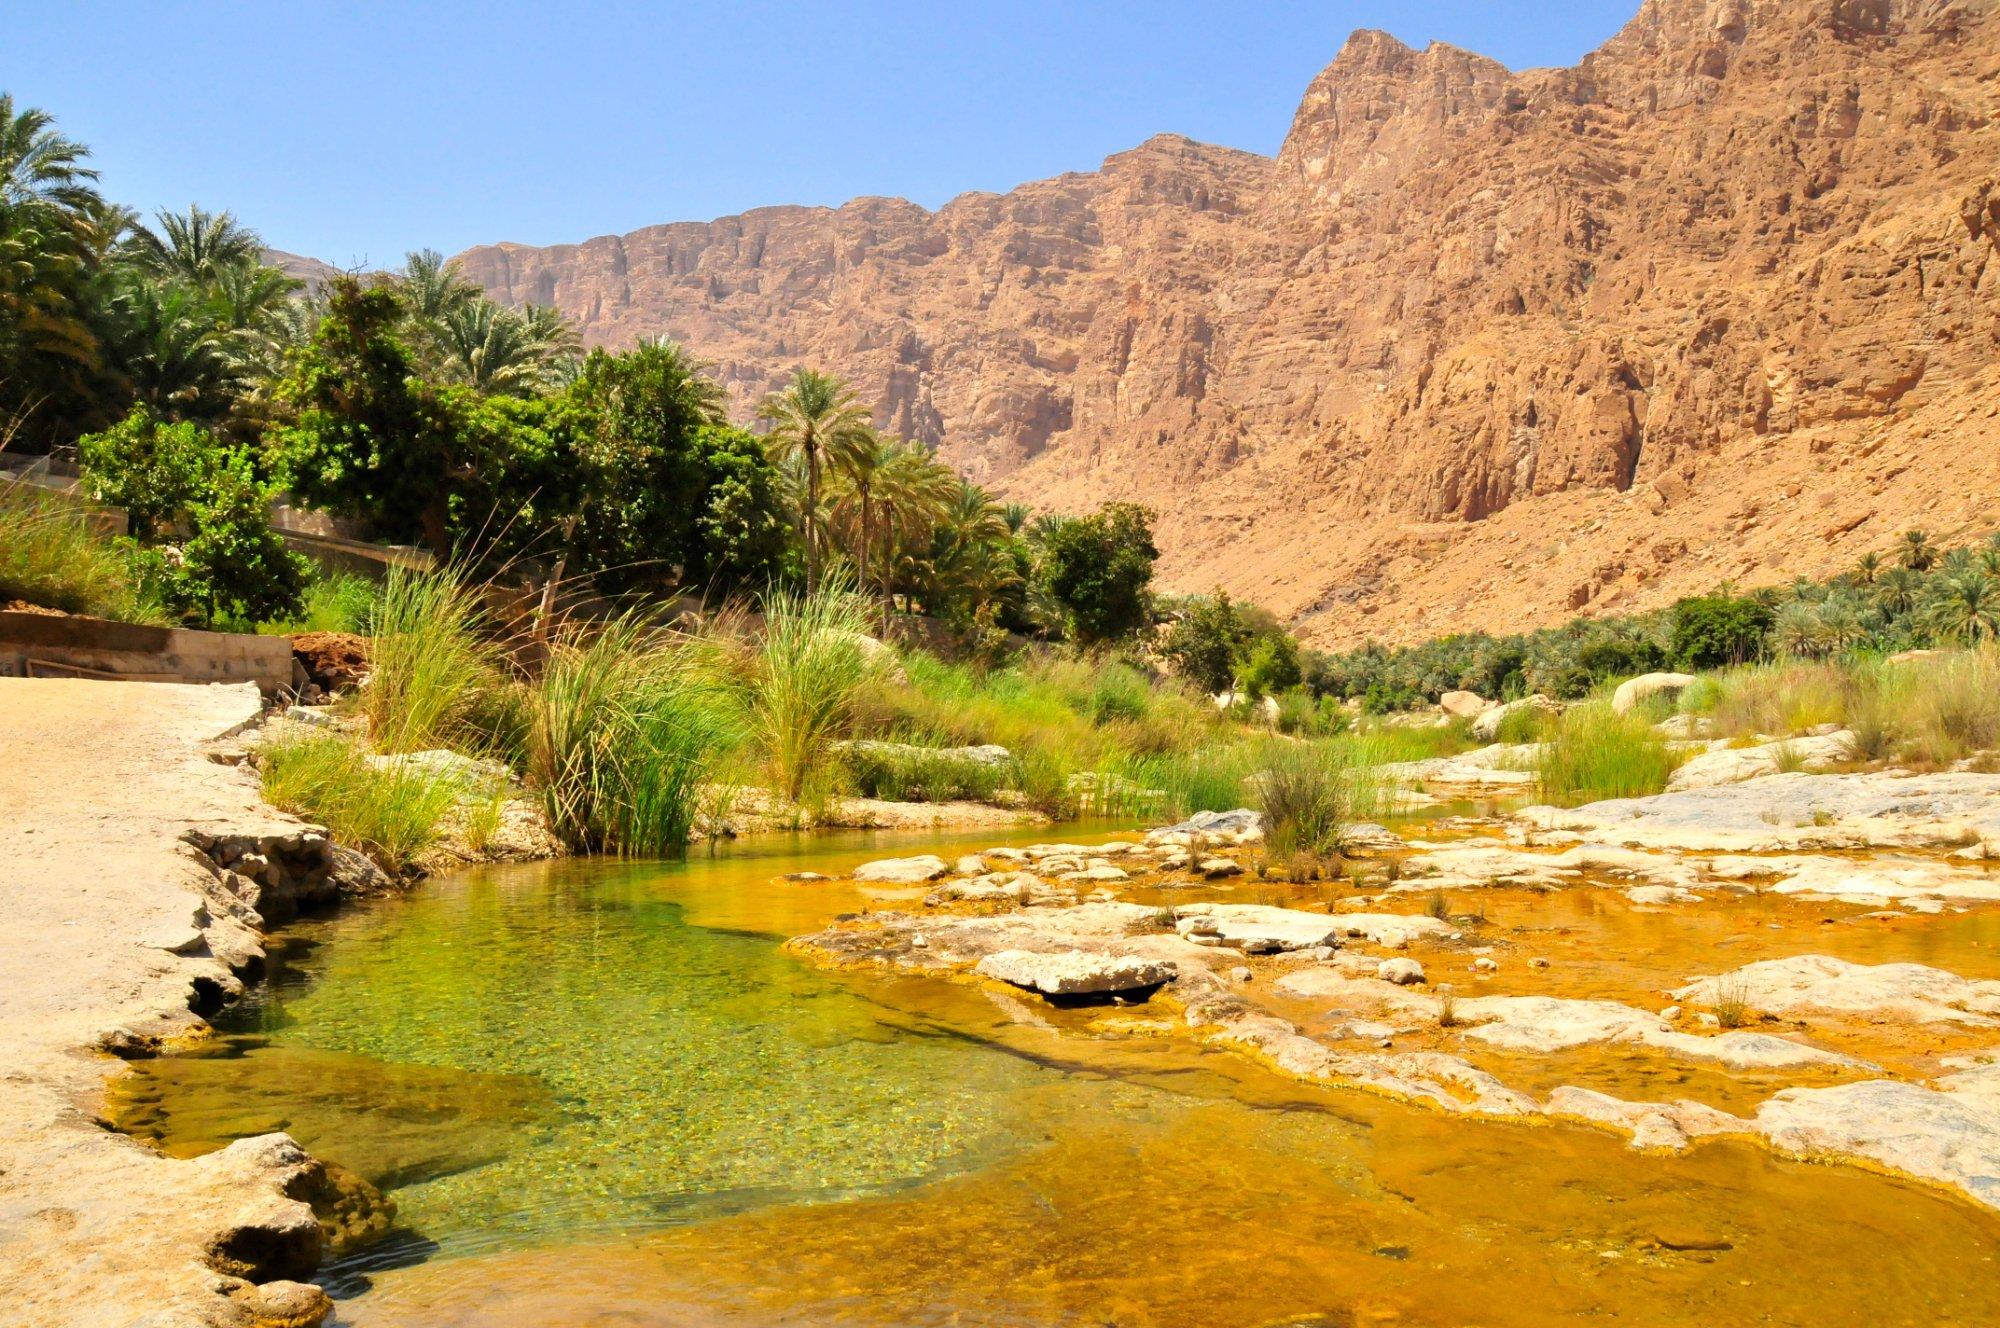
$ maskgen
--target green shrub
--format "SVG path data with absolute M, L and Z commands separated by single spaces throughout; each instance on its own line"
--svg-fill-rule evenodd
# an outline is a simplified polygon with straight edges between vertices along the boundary
M 1009 783 L 1011 772 L 1007 766 L 935 749 L 866 742 L 850 744 L 841 751 L 852 788 L 863 797 L 926 803 L 961 800 L 990 801 L 998 791 Z
M 455 780 L 411 765 L 372 765 L 367 752 L 352 740 L 338 735 L 313 733 L 289 737 L 265 746 L 258 756 L 264 796 L 273 805 L 325 826 L 337 840 L 366 852 L 392 874 L 407 872 L 419 856 L 438 840 L 441 825 L 463 791 Z
M 1719 696 L 1711 712 L 1719 736 L 1742 737 L 1759 734 L 1783 736 L 1802 732 L 1822 724 L 1843 722 L 1853 674 L 1851 667 L 1840 663 L 1794 660 L 1733 670 L 1714 679 Z
M 1273 856 L 1287 857 L 1300 853 L 1323 857 L 1336 853 L 1350 818 L 1348 792 L 1352 748 L 1321 744 L 1283 744 L 1270 749 L 1254 781 L 1258 808 L 1263 813 L 1266 844 Z
M 1772 610 L 1755 599 L 1717 595 L 1683 599 L 1673 607 L 1670 652 L 1676 664 L 1685 669 L 1706 669 L 1749 662 L 1762 654 L 1765 636 L 1772 624 Z
M 1116 720 L 1137 720 L 1145 717 L 1150 707 L 1152 687 L 1147 678 L 1128 665 L 1112 662 L 1099 670 L 1086 701 L 1084 712 L 1094 723 L 1101 726 Z
M 1495 742 L 1507 744 L 1538 743 L 1559 723 L 1560 717 L 1529 706 L 1523 706 L 1508 712 L 1502 719 L 1495 733 Z
M 1644 796 L 1662 791 L 1679 758 L 1662 736 L 1642 715 L 1618 714 L 1603 700 L 1572 706 L 1537 750 L 1535 769 L 1540 795 L 1545 801 L 1559 805 L 1572 805 L 1609 798 Z

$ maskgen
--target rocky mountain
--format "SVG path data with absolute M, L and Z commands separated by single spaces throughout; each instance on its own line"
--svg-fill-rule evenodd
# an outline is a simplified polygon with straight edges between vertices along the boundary
M 1291 616 L 1309 638 L 1332 644 L 1522 626 L 1664 602 L 1730 578 L 1741 585 L 1833 570 L 1913 524 L 1947 537 L 2000 525 L 2000 34 L 1992 0 L 1650 0 L 1624 30 L 1573 68 L 1520 71 L 1442 44 L 1415 51 L 1382 32 L 1357 32 L 1307 91 L 1277 159 L 1163 136 L 1108 159 L 1101 170 L 957 198 L 933 213 L 902 200 L 862 198 L 837 209 L 781 207 L 548 248 L 490 245 L 460 256 L 466 273 L 505 301 L 556 303 L 599 345 L 666 333 L 713 361 L 742 413 L 803 361 L 853 378 L 888 428 L 932 443 L 969 474 L 1008 496 L 1063 509 L 1129 496 L 1158 510 L 1166 581 L 1185 590 L 1221 585 Z

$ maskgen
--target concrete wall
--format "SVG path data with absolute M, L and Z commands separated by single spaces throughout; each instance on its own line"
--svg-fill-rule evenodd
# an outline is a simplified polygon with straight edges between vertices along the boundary
M 254 683 L 269 696 L 292 687 L 293 663 L 289 637 L 219 633 L 135 625 L 85 617 L 0 611 L 0 676 L 82 676 L 144 681 Z

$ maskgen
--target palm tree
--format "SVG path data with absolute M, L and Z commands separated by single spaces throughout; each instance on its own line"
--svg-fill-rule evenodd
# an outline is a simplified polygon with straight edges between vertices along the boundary
M 1824 635 L 1820 617 L 1811 604 L 1794 599 L 1780 606 L 1773 616 L 1768 638 L 1773 648 L 1780 654 L 1791 657 L 1805 657 L 1821 654 L 1824 648 Z
M 433 331 L 443 358 L 442 370 L 446 375 L 482 393 L 528 395 L 543 383 L 550 367 L 542 343 L 522 317 L 482 297 L 449 309 Z
M 1972 645 L 2000 639 L 2000 582 L 1979 570 L 1970 570 L 1942 578 L 1934 587 L 1923 611 L 1924 623 L 1938 636 Z
M 1855 583 L 1862 586 L 1871 586 L 1875 584 L 1882 570 L 1882 560 L 1879 554 L 1872 550 L 1863 554 L 1857 562 L 1853 575 Z
M 1898 555 L 1902 566 L 1917 572 L 1928 571 L 1937 559 L 1937 551 L 1928 533 L 1920 529 L 1912 529 L 1903 533 L 1898 546 Z
M 35 107 L 16 111 L 12 94 L 0 93 L 0 209 L 46 208 L 69 215 L 86 215 L 100 202 L 95 185 L 98 173 L 84 164 L 88 154 L 86 147 L 55 132 L 53 117 Z
M 1831 653 L 1839 654 L 1855 649 L 1868 641 L 1869 631 L 1861 607 L 1853 597 L 1853 591 L 1829 596 L 1818 608 L 1821 644 Z
M 852 389 L 838 379 L 800 366 L 785 389 L 766 397 L 759 415 L 771 425 L 767 444 L 774 460 L 781 464 L 797 460 L 803 469 L 805 482 L 801 502 L 801 531 L 807 547 L 807 590 L 817 588 L 821 558 L 818 527 L 821 467 L 829 461 L 844 458 L 872 434 L 871 415 Z
M 1906 567 L 1897 567 L 1884 572 L 1877 581 L 1874 592 L 1876 603 L 1892 618 L 1910 613 L 1918 603 L 1923 593 L 1924 579 L 1920 573 Z
M 847 524 L 858 527 L 853 545 L 853 555 L 858 571 L 858 589 L 865 593 L 869 589 L 876 541 L 875 518 L 875 493 L 878 478 L 895 456 L 902 443 L 871 430 L 866 437 L 858 441 L 837 459 L 834 470 L 843 490 L 834 500 L 834 516 Z
M 193 204 L 184 214 L 165 212 L 157 214 L 158 232 L 141 225 L 135 227 L 129 242 L 131 253 L 142 268 L 159 275 L 177 277 L 203 287 L 212 286 L 227 269 L 261 264 L 262 242 L 259 235 L 238 223 L 230 213 L 211 213 Z
M 408 253 L 400 278 L 402 291 L 410 305 L 412 317 L 424 326 L 440 325 L 450 313 L 481 298 L 481 288 L 463 278 L 456 262 L 448 262 L 437 251 L 426 249 Z
M 86 148 L 56 132 L 51 116 L 36 108 L 17 109 L 12 96 L 0 92 L 0 362 L 8 365 L 9 414 L 18 419 L 47 395 L 44 382 L 97 368 L 99 345 L 89 317 L 89 290 L 116 230 L 104 233 L 112 218 L 121 230 L 130 213 L 109 207 L 95 190 L 96 172 L 85 165 Z M 27 365 L 25 357 L 45 357 L 46 366 Z

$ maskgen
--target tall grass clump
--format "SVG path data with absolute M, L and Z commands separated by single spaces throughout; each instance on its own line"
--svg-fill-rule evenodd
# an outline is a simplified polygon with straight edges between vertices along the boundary
M 1255 780 L 1257 806 L 1263 815 L 1266 843 L 1274 856 L 1287 857 L 1302 853 L 1324 858 L 1336 854 L 1351 817 L 1349 800 L 1352 748 L 1330 744 L 1291 743 L 1271 747 Z
M 1607 702 L 1596 700 L 1569 709 L 1537 750 L 1534 768 L 1541 798 L 1556 805 L 1574 805 L 1607 798 L 1643 796 L 1661 792 L 1680 759 L 1663 737 L 1642 715 L 1615 713 Z
M 1848 721 L 1860 755 L 1876 759 L 1892 758 L 1920 765 L 1944 765 L 1980 751 L 2000 748 L 2000 648 L 1957 651 L 1896 663 L 1883 662 L 1856 667 L 1851 684 Z
M 371 679 L 360 695 L 374 745 L 384 752 L 404 752 L 444 746 L 495 747 L 495 720 L 485 714 L 505 691 L 500 652 L 485 635 L 486 617 L 478 592 L 455 566 L 429 570 L 391 567 L 370 617 Z
M 526 692 L 525 768 L 527 780 L 536 790 L 553 832 L 573 850 L 659 857 L 685 848 L 699 811 L 705 785 L 730 741 L 727 701 L 698 668 L 693 654 L 641 619 L 629 615 L 589 632 L 574 630 L 554 640 L 542 675 Z
M 1852 667 L 1839 662 L 1795 660 L 1737 669 L 1716 678 L 1719 693 L 1711 712 L 1717 734 L 1728 737 L 1760 735 L 1785 736 L 1800 733 L 1823 724 L 1845 721 Z
M 359 848 L 392 873 L 403 873 L 440 837 L 442 824 L 462 791 L 456 779 L 409 764 L 371 763 L 367 753 L 351 739 L 332 734 L 306 733 L 278 740 L 262 748 L 258 761 L 264 796 L 273 805 L 326 826 L 336 839 Z
M 128 550 L 93 527 L 87 512 L 76 504 L 19 481 L 0 481 L 0 602 L 17 599 L 40 606 L 127 622 L 160 625 L 169 619 L 155 595 L 143 583 Z
M 321 575 L 311 582 L 303 593 L 301 608 L 296 616 L 281 623 L 259 624 L 259 629 L 281 634 L 312 632 L 336 632 L 359 633 L 367 630 L 375 610 L 377 587 L 368 579 L 349 573 Z
M 765 625 L 761 643 L 737 680 L 752 734 L 765 759 L 773 788 L 792 803 L 827 791 L 835 768 L 834 743 L 845 734 L 852 720 L 858 695 L 872 669 L 862 640 L 871 625 L 866 602 L 838 586 L 824 586 L 810 593 L 774 589 L 764 601 Z

